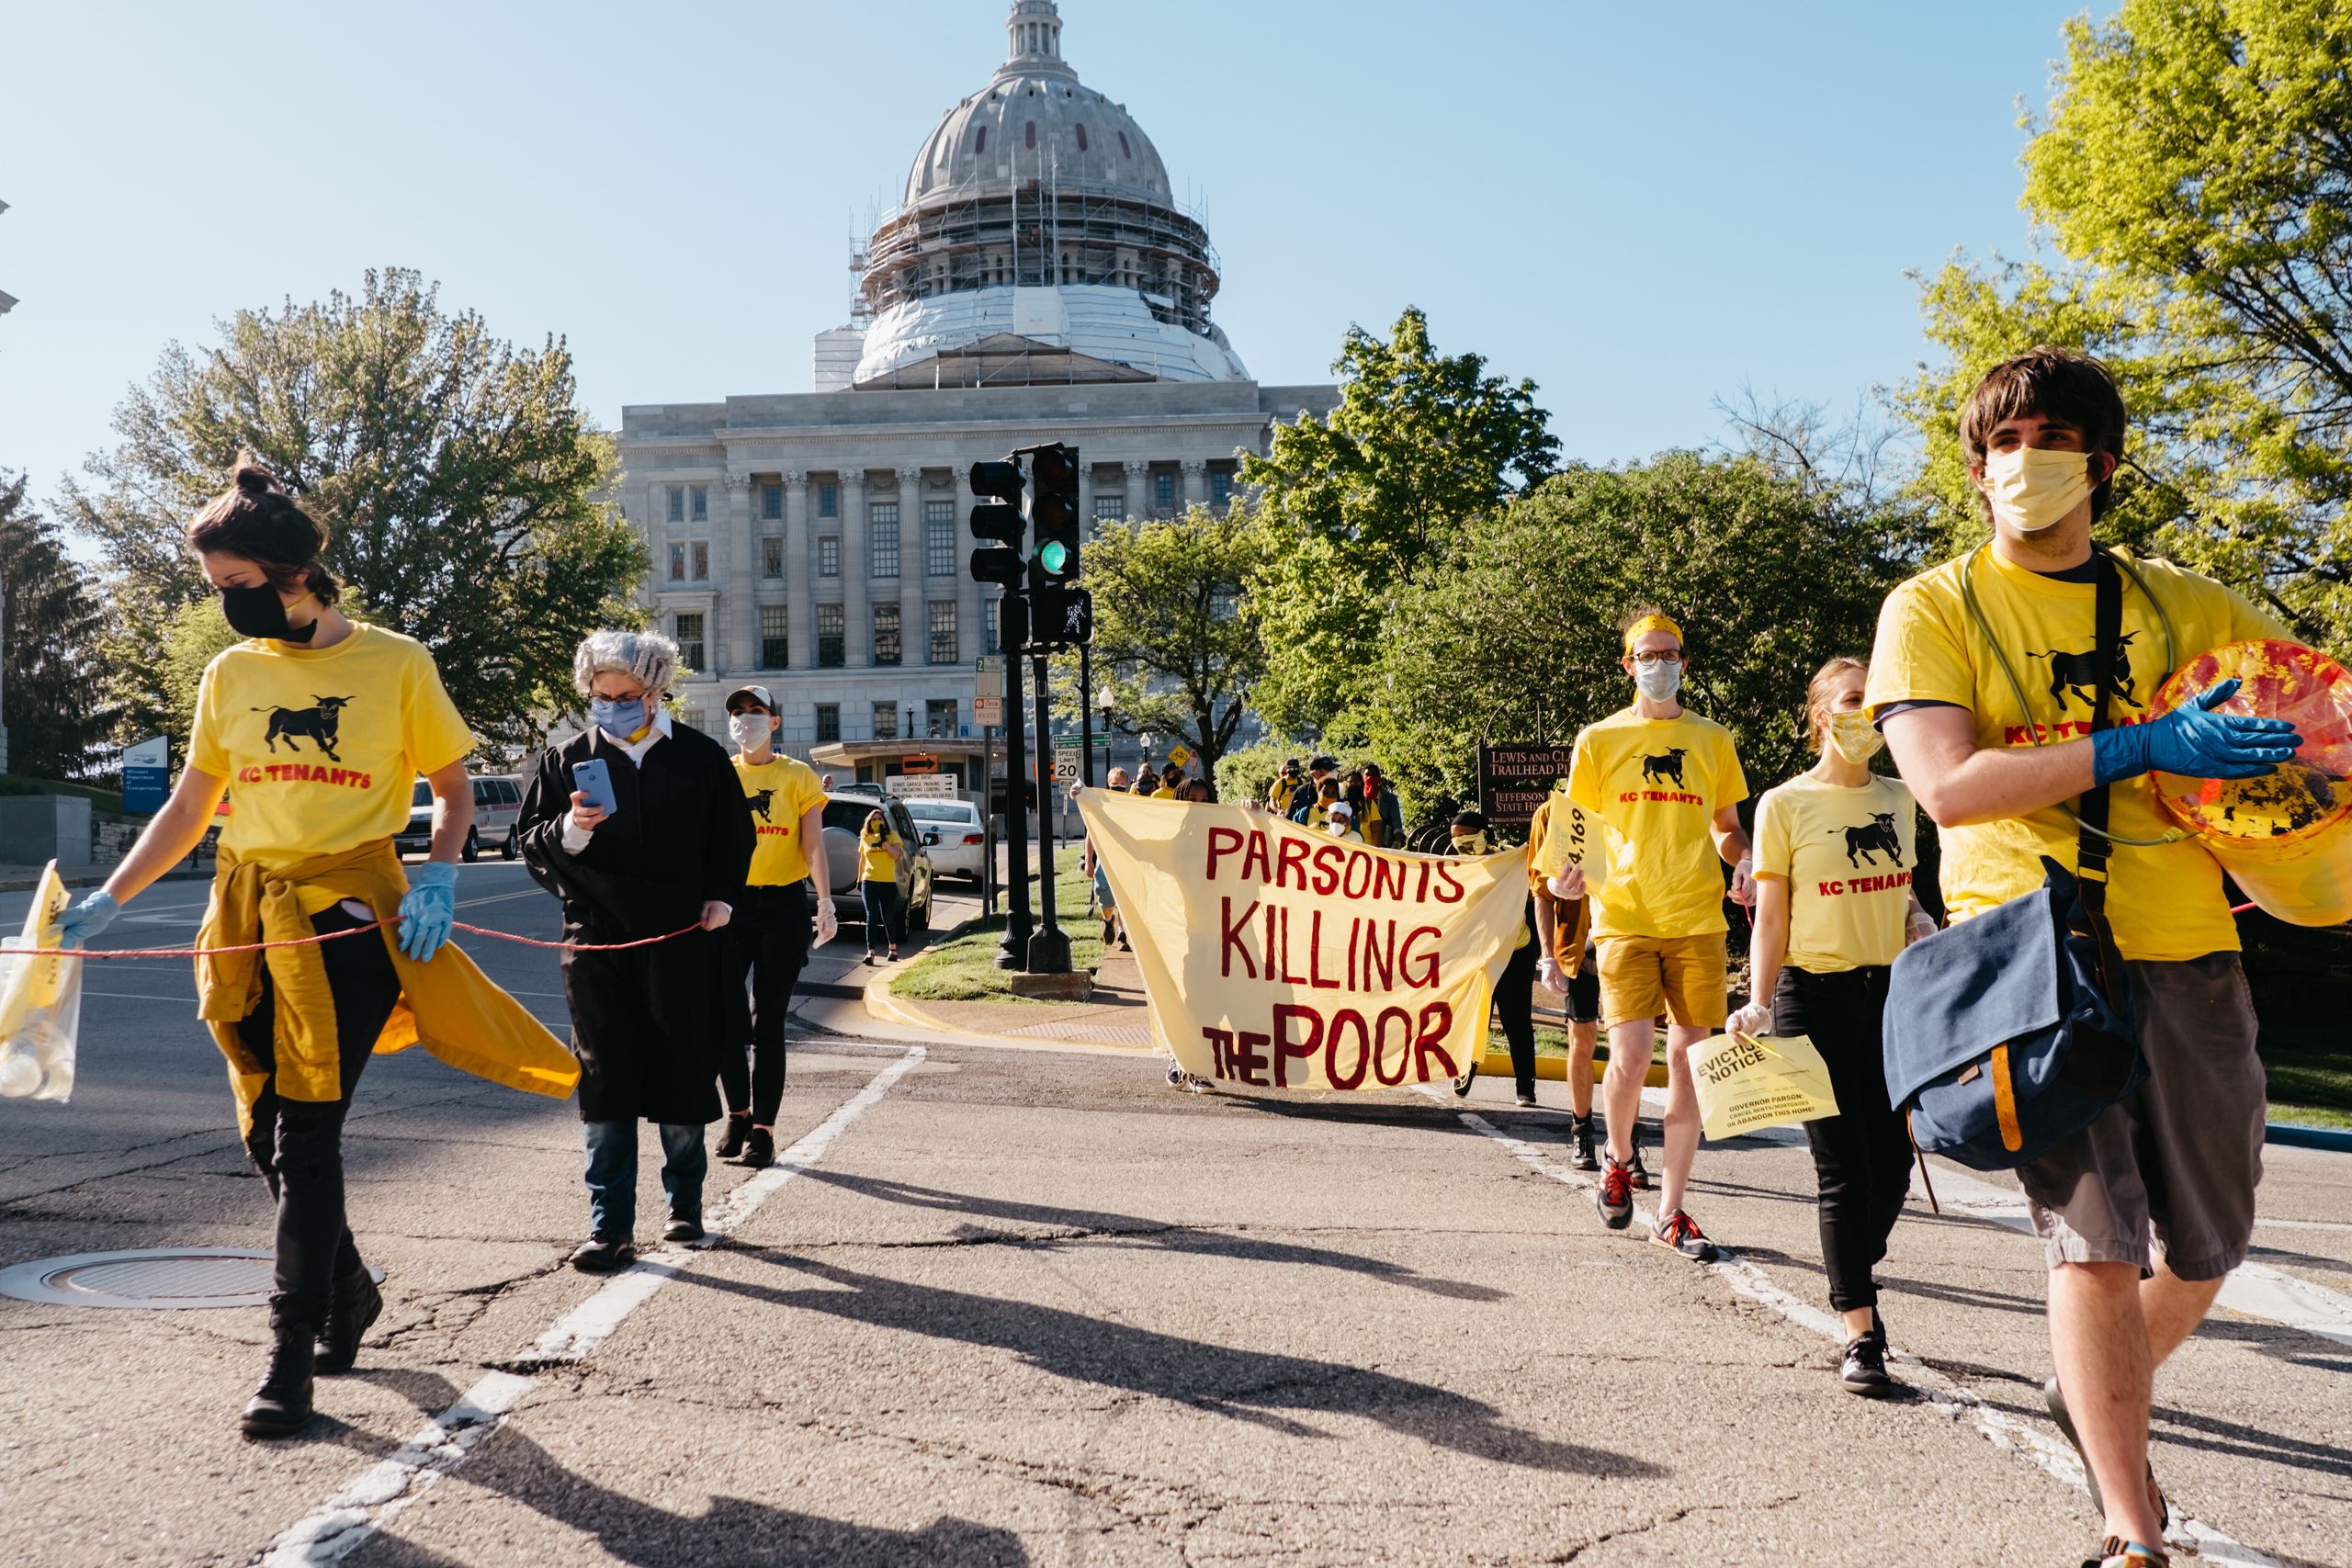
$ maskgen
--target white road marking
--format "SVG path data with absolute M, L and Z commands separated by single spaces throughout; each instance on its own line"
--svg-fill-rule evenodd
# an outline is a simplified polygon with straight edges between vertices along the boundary
M 551 1366 L 575 1362 L 589 1355 L 668 1281 L 693 1266 L 698 1253 L 748 1219 L 770 1195 L 819 1161 L 834 1141 L 928 1055 L 919 1044 L 911 1046 L 814 1129 L 779 1155 L 775 1164 L 739 1185 L 705 1214 L 709 1239 L 693 1247 L 665 1247 L 645 1256 L 552 1325 L 514 1364 L 521 1371 L 488 1373 L 390 1457 L 371 1466 L 315 1511 L 288 1528 L 254 1562 L 261 1568 L 310 1568 L 340 1561 L 370 1539 L 506 1421 L 536 1386 L 535 1373 Z
M 2018 1453 L 2063 1483 L 2088 1495 L 2082 1461 L 2062 1436 L 1988 1405 L 1972 1391 L 1904 1352 L 1890 1352 L 1891 1358 L 1905 1368 L 1908 1382 L 1928 1406 L 1955 1420 L 1965 1419 L 1997 1448 Z M 1705 1266 L 1736 1292 L 1765 1306 L 1790 1322 L 1843 1347 L 1846 1336 L 1842 1321 L 1836 1314 L 1795 1296 L 1776 1284 L 1757 1267 L 1733 1256 Z M 2244 1545 L 2186 1514 L 2176 1498 L 2172 1503 L 2175 1536 L 2193 1544 L 2206 1561 L 2239 1568 L 2287 1568 L 2279 1560 Z M 1591 1193 L 1596 1184 L 1589 1178 L 1550 1159 L 1542 1150 L 1500 1130 L 1475 1112 L 1458 1111 L 1459 1119 L 1472 1129 L 1498 1142 L 1528 1168 L 1580 1193 Z M 1655 1224 L 1655 1213 L 1636 1201 L 1634 1222 L 1645 1226 Z

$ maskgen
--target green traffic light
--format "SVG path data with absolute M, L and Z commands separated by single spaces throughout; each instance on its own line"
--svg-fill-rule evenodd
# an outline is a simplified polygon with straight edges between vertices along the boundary
M 1068 547 L 1061 541 L 1047 541 L 1039 546 L 1035 557 L 1046 572 L 1058 577 L 1064 570 L 1070 557 Z

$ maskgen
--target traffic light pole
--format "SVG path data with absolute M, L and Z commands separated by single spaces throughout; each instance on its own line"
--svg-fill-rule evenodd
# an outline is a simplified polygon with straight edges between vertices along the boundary
M 1086 787 L 1092 788 L 1095 784 L 1093 750 L 1092 715 L 1093 697 L 1091 667 L 1091 643 L 1080 643 L 1078 649 L 1080 658 L 1079 701 L 1081 738 L 1080 778 Z
M 1002 597 L 1000 616 L 1000 647 L 1007 650 L 1004 661 L 1006 756 L 1007 893 L 1008 904 L 1007 927 L 995 966 L 1018 971 L 1028 966 L 1033 930 L 1028 884 L 1029 871 L 1027 811 L 1024 798 L 1027 769 L 1024 705 L 1019 652 L 1028 640 L 1027 604 L 1022 593 L 1009 592 Z
M 1036 733 L 1035 763 L 1039 802 L 1039 908 L 1041 923 L 1028 942 L 1026 969 L 1033 974 L 1068 974 L 1071 967 L 1069 939 L 1057 923 L 1055 844 L 1052 806 L 1053 777 L 1049 738 L 1049 675 L 1047 656 L 1041 651 L 1033 657 Z

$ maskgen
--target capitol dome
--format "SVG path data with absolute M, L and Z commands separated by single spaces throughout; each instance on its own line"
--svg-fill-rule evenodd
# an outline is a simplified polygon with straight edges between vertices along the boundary
M 986 85 L 949 108 L 924 141 L 908 174 L 901 208 L 875 230 L 861 263 L 860 313 L 869 320 L 853 381 L 856 387 L 959 386 L 1080 380 L 1248 380 L 1248 373 L 1208 316 L 1220 280 L 1204 226 L 1175 204 L 1165 165 L 1148 137 L 1123 107 L 1083 85 L 1060 53 L 1061 21 L 1055 0 L 1014 0 L 1007 22 L 1011 53 Z

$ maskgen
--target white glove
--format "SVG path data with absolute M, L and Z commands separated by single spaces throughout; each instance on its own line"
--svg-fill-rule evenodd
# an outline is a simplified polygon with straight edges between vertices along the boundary
M 1935 934 L 1939 929 L 1933 918 L 1922 910 L 1913 910 L 1906 930 L 1906 943 L 1918 942 Z
M 837 936 L 839 928 L 837 917 L 828 897 L 816 916 L 812 949 L 825 945 Z
M 1731 893 L 1734 901 L 1745 907 L 1753 908 L 1757 899 L 1752 857 L 1743 856 L 1735 867 Z
M 1559 874 L 1547 880 L 1547 889 L 1556 899 L 1574 900 L 1586 897 L 1585 879 L 1580 867 L 1570 863 Z
M 1558 962 L 1550 956 L 1539 960 L 1538 980 L 1546 990 L 1556 996 L 1566 996 L 1569 989 L 1569 982 Z
M 1751 1002 L 1732 1013 L 1725 1026 L 1725 1032 L 1760 1037 L 1770 1035 L 1773 1026 L 1772 1013 L 1769 1006 L 1757 1002 Z
M 725 902 L 713 900 L 705 902 L 701 910 L 700 924 L 704 930 L 715 931 L 726 926 L 731 918 L 731 906 Z

